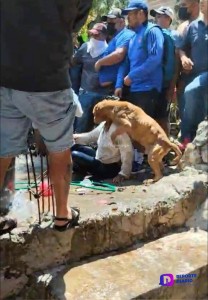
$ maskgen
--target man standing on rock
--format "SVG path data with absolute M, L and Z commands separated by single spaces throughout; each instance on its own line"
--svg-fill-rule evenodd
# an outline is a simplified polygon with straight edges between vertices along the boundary
M 50 176 L 54 189 L 56 200 L 56 214 L 54 228 L 61 232 L 75 225 L 79 218 L 79 209 L 67 208 L 71 167 L 71 153 L 73 126 L 75 114 L 75 108 L 69 75 L 68 66 L 73 49 L 72 42 L 72 33 L 78 31 L 85 22 L 93 0 L 86 1 L 82 0 L 58 0 L 54 1 L 48 0 L 15 0 L 11 1 L 1 0 L 1 85 L 0 140 L 0 183 L 2 188 L 6 172 L 11 162 L 12 158 L 27 151 L 27 136 L 32 121 L 36 124 L 49 152 Z M 16 226 L 16 222 L 11 219 L 2 218 L 0 222 L 0 235 L 9 232 Z
M 184 108 L 182 122 L 182 142 L 183 150 L 186 148 L 187 144 L 193 140 L 196 134 L 197 126 L 198 128 L 199 123 L 203 121 L 206 116 L 208 111 L 207 106 L 208 68 L 208 0 L 201 0 L 201 9 L 202 17 L 192 22 L 189 27 L 188 31 L 184 39 L 184 42 L 180 50 L 180 56 L 182 67 L 186 71 L 187 75 L 187 84 L 184 93 Z
M 200 14 L 200 0 L 181 0 L 179 1 L 179 5 L 178 16 L 179 20 L 184 21 L 178 26 L 177 30 L 177 34 L 175 37 L 175 45 L 177 49 L 177 53 L 182 45 L 183 45 L 184 39 L 188 31 L 188 29 L 191 23 L 195 20 L 199 18 Z M 179 113 L 181 121 L 183 117 L 184 106 L 185 102 L 184 97 L 184 90 L 187 84 L 187 76 L 185 70 L 182 68 L 180 60 L 179 55 L 178 56 L 176 67 L 176 74 L 178 83 L 177 84 L 177 96 L 179 108 Z M 182 148 L 184 147 L 183 145 Z

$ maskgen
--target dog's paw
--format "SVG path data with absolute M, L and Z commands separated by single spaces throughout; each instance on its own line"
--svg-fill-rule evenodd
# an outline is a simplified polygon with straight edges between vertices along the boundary
M 143 184 L 147 186 L 153 184 L 155 181 L 152 179 L 147 179 L 143 181 Z
M 160 176 L 155 177 L 152 179 L 147 179 L 143 181 L 144 186 L 145 185 L 149 185 L 154 183 L 160 180 L 163 176 L 162 175 Z

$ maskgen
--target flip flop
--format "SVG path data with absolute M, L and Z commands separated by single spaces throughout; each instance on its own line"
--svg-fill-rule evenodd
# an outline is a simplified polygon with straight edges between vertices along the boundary
M 17 227 L 17 221 L 15 219 L 4 217 L 2 217 L 0 221 L 0 235 L 6 234 L 11 232 L 13 229 Z
M 78 208 L 72 207 L 71 208 L 72 218 L 70 219 L 68 218 L 54 217 L 54 220 L 59 221 L 66 221 L 66 224 L 59 226 L 54 224 L 53 229 L 54 229 L 60 232 L 63 232 L 78 225 L 78 223 L 80 215 L 80 210 Z

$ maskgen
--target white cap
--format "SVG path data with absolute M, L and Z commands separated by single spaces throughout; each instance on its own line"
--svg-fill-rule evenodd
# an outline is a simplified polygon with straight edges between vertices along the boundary
M 163 7 L 157 8 L 159 9 L 154 9 L 150 10 L 150 15 L 154 17 L 157 15 L 155 14 L 160 14 L 169 16 L 171 19 L 172 21 L 174 18 L 174 11 L 169 7 L 161 6 Z

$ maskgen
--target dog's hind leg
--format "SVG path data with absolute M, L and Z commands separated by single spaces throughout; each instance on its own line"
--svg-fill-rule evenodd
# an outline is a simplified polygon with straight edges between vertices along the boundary
M 160 168 L 163 173 L 164 167 L 163 161 L 160 161 Z
M 153 179 L 149 179 L 144 181 L 144 184 L 150 184 L 159 180 L 163 177 L 162 171 L 161 158 L 161 147 L 158 145 L 154 145 L 150 151 L 148 153 L 148 162 L 154 173 L 154 177 Z

